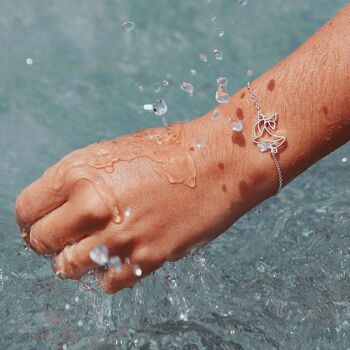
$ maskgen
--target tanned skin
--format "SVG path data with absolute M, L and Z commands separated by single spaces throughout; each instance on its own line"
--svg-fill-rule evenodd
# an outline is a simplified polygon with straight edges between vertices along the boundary
M 143 272 L 141 278 L 160 267 L 164 262 L 179 259 L 193 247 L 213 240 L 249 210 L 276 193 L 278 186 L 277 174 L 273 160 L 268 153 L 260 153 L 252 139 L 257 113 L 245 86 L 230 98 L 228 103 L 217 106 L 221 116 L 216 120 L 211 119 L 213 111 L 193 121 L 170 127 L 169 134 L 164 134 L 166 128 L 152 129 L 106 142 L 95 144 L 71 153 L 45 172 L 39 179 L 21 192 L 16 201 L 16 217 L 23 236 L 30 247 L 40 254 L 54 253 L 54 271 L 66 278 L 77 279 L 89 270 L 96 269 L 100 272 L 102 286 L 108 294 L 135 284 L 140 279 L 133 273 L 133 265 L 138 264 Z M 278 112 L 277 134 L 285 135 L 288 139 L 278 154 L 285 185 L 313 164 L 350 140 L 350 6 L 347 6 L 295 51 L 252 83 L 262 109 L 268 115 Z M 99 244 L 104 244 L 112 255 L 118 255 L 123 259 L 122 272 L 117 272 L 112 268 L 101 268 L 91 261 L 88 253 Z M 231 120 L 242 120 L 245 129 L 239 133 L 232 131 Z M 203 141 L 203 147 L 196 147 L 198 140 Z M 153 142 L 159 135 L 164 142 Z M 141 150 L 135 148 L 135 141 Z M 131 215 L 124 215 L 127 209 Z

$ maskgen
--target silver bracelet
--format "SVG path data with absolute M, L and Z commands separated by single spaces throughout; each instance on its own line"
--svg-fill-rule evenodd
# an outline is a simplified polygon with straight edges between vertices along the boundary
M 254 136 L 252 140 L 257 146 L 260 152 L 268 152 L 270 153 L 275 164 L 278 176 L 278 180 L 279 184 L 278 189 L 276 195 L 280 192 L 283 186 L 283 178 L 281 168 L 277 156 L 278 150 L 286 140 L 286 137 L 281 135 L 277 135 L 273 133 L 276 130 L 277 126 L 278 113 L 274 113 L 269 117 L 263 114 L 254 91 L 250 82 L 247 82 L 247 88 L 249 93 L 257 111 L 257 121 L 255 125 L 253 130 Z

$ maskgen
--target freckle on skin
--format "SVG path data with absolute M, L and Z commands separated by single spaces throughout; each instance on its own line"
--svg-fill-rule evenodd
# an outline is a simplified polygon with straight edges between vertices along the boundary
M 276 84 L 275 80 L 273 79 L 272 79 L 268 82 L 267 87 L 267 88 L 270 92 L 274 91 Z
M 195 148 L 192 146 L 188 149 L 190 149 L 190 151 L 194 151 Z
M 226 193 L 227 191 L 227 187 L 224 183 L 221 187 L 222 191 Z
M 245 96 L 246 94 L 247 93 L 243 92 L 240 97 L 242 100 Z
M 328 115 L 328 109 L 325 105 L 322 109 L 323 113 L 326 115 Z
M 243 180 L 239 183 L 239 190 L 241 194 L 242 195 L 246 195 L 249 190 L 247 183 Z
M 243 134 L 235 132 L 233 132 L 232 135 L 231 140 L 232 138 L 232 143 L 235 144 L 240 145 L 238 146 L 244 147 L 246 144 L 245 138 Z
M 237 108 L 236 113 L 236 114 L 238 118 L 239 119 L 243 119 L 244 117 L 244 110 L 243 112 L 242 108 Z
M 219 169 L 224 170 L 224 163 L 221 162 L 219 163 L 218 164 Z

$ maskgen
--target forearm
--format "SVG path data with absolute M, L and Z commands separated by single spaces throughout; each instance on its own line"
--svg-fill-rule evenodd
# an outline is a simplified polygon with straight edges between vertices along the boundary
M 285 185 L 308 167 L 350 139 L 350 43 L 349 38 L 350 6 L 348 6 L 288 57 L 253 82 L 253 86 L 262 109 L 268 116 L 277 111 L 279 116 L 276 133 L 286 135 L 287 141 L 279 153 L 279 161 L 282 169 Z M 217 160 L 213 165 L 219 162 L 225 165 L 225 171 L 230 173 L 225 181 L 239 183 L 238 189 L 232 189 L 231 196 L 245 198 L 248 207 L 242 208 L 242 212 L 275 193 L 278 187 L 278 181 L 275 166 L 269 154 L 259 152 L 256 146 L 252 141 L 254 125 L 257 119 L 257 113 L 247 89 L 243 88 L 230 99 L 229 103 L 218 106 L 221 116 L 217 121 L 211 119 L 213 111 L 192 123 L 206 135 L 212 151 L 211 153 Z M 231 129 L 231 120 L 242 120 L 245 129 L 239 134 Z M 247 202 L 250 193 L 252 198 Z

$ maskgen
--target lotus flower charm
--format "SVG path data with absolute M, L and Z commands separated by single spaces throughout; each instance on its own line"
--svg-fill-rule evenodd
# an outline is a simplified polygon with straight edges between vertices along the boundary
M 258 112 L 258 120 L 254 127 L 254 135 L 253 142 L 256 143 L 260 152 L 266 152 L 268 151 L 275 155 L 278 151 L 278 148 L 286 141 L 286 136 L 276 135 L 272 132 L 276 130 L 278 115 L 279 114 L 275 113 L 269 117 L 266 116 L 260 112 Z M 262 139 L 265 135 L 266 137 Z

